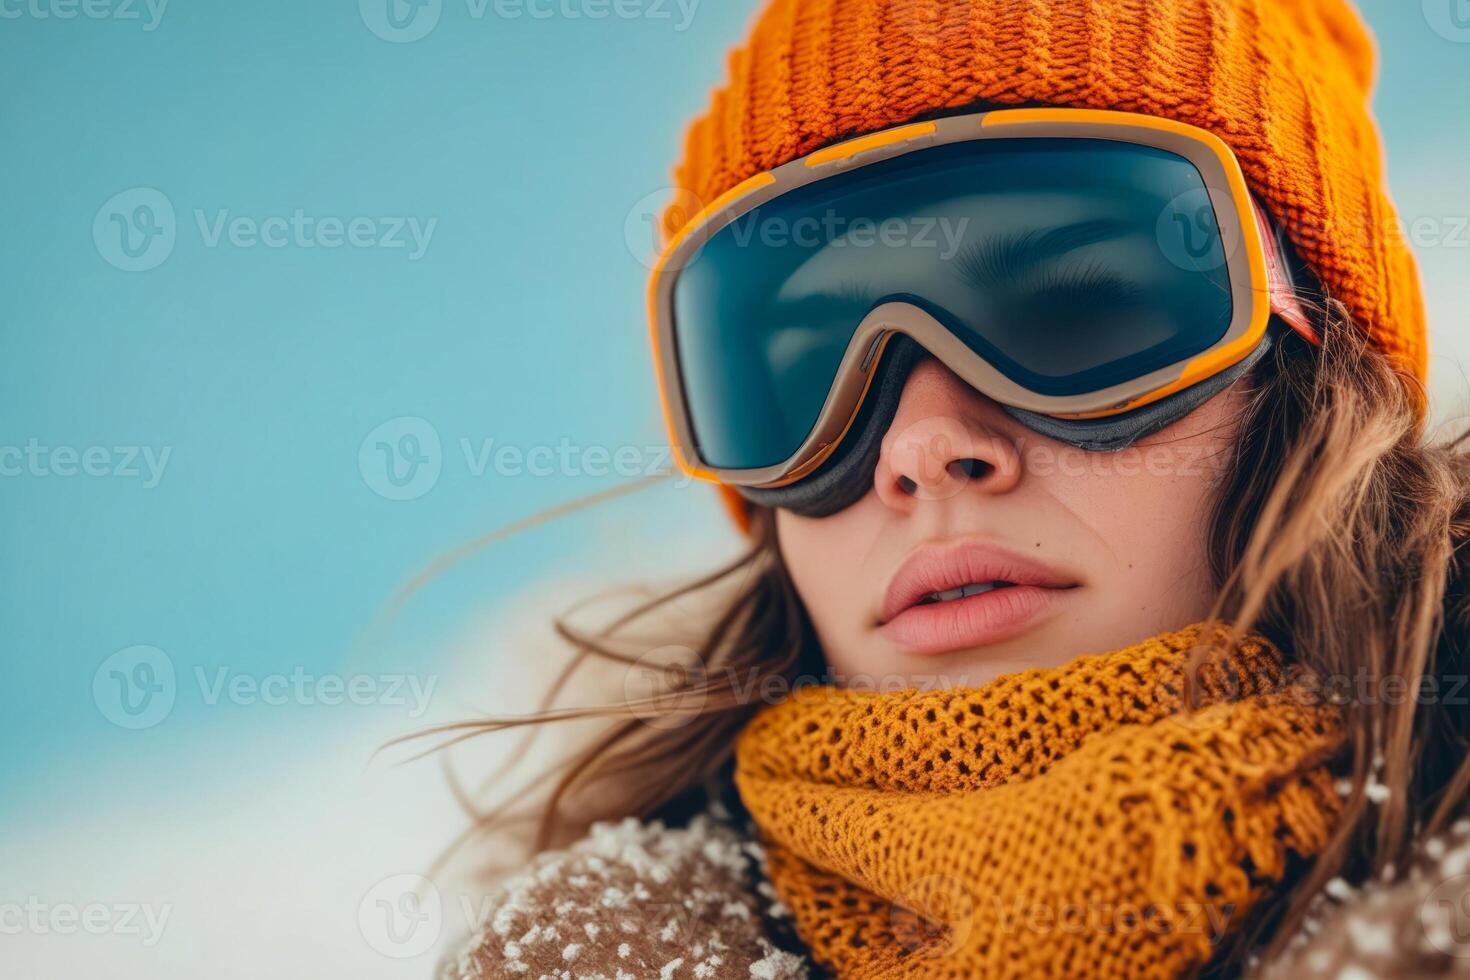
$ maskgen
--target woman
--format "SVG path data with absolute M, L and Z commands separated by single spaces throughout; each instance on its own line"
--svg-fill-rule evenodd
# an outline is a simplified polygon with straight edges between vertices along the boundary
M 690 131 L 650 296 L 661 394 L 685 469 L 717 483 L 752 545 L 741 561 L 675 595 L 717 592 L 720 606 L 670 690 L 621 708 L 621 727 L 566 770 L 541 813 L 544 849 L 562 825 L 621 815 L 569 849 L 547 852 L 497 894 L 483 930 L 446 972 L 456 976 L 1056 977 L 1444 971 L 1470 951 L 1455 929 L 1464 897 L 1465 712 L 1467 463 L 1459 449 L 1425 444 L 1425 325 L 1414 263 L 1399 236 L 1367 107 L 1373 42 L 1344 0 L 1035 0 L 774 0 L 730 60 L 731 77 Z M 582 645 L 579 656 L 647 665 L 621 638 L 663 603 L 655 600 Z

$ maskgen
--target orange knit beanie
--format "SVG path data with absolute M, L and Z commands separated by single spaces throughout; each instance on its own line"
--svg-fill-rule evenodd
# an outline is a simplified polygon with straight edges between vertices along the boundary
M 1403 371 L 1422 382 L 1427 364 L 1424 313 L 1416 266 L 1386 192 L 1379 139 L 1367 106 L 1375 72 L 1373 40 L 1347 0 L 772 0 L 757 20 L 749 37 L 730 57 L 730 79 L 690 130 L 675 183 L 706 203 L 745 179 L 841 139 L 903 123 L 916 117 L 977 104 L 1035 104 L 1138 111 L 1209 129 L 1233 148 L 1251 187 L 1325 286 Z M 673 233 L 689 212 L 672 207 L 664 218 L 665 232 Z

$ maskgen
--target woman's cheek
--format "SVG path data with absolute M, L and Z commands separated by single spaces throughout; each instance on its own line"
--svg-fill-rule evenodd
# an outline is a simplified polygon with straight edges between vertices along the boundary
M 873 638 L 871 627 L 875 579 L 879 574 L 871 555 L 883 522 L 882 506 L 869 497 L 841 512 L 825 518 L 802 518 L 783 510 L 777 512 L 777 528 L 783 556 L 814 629 L 835 672 L 865 669 L 869 665 L 853 664 Z
M 1208 557 L 1208 527 L 1216 485 L 1215 477 L 1200 462 L 1209 447 L 1174 443 L 1109 454 L 1086 454 L 1079 450 L 1067 450 L 1090 457 L 1068 477 L 1052 481 L 1047 492 L 1089 529 L 1096 545 L 1089 549 L 1094 576 L 1091 584 L 1105 613 L 1125 641 L 1135 633 L 1156 632 L 1193 622 L 1207 614 L 1214 597 Z

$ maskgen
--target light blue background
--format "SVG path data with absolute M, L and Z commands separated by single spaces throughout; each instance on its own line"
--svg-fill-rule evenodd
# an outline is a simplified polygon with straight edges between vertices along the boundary
M 665 186 L 679 127 L 715 80 L 722 48 L 748 17 L 737 3 L 706 4 L 683 33 L 672 20 L 471 19 L 463 3 L 446 5 L 435 31 L 418 43 L 387 43 L 367 30 L 355 3 L 172 1 L 154 32 L 133 21 L 0 20 L 0 112 L 8 148 L 0 207 L 5 288 L 0 301 L 0 445 L 172 447 L 164 479 L 152 490 L 136 479 L 24 475 L 0 480 L 7 682 L 0 686 L 0 815 L 13 819 L 44 812 L 27 804 L 75 786 L 73 768 L 163 739 L 230 739 L 230 724 L 182 694 L 166 724 L 139 734 L 118 731 L 91 702 L 92 671 L 116 649 L 151 643 L 187 670 L 342 670 L 348 646 L 403 580 L 434 553 L 538 509 L 616 484 L 616 478 L 473 476 L 457 441 L 614 447 L 662 442 L 645 343 L 642 258 L 625 243 L 625 220 L 643 197 Z M 208 247 L 194 217 L 290 215 L 298 207 L 313 216 L 438 219 L 426 254 L 412 262 L 404 250 Z M 463 604 L 556 571 L 578 572 L 585 523 L 573 518 L 506 547 L 414 608 L 412 656 L 427 659 Z M 401 415 L 427 418 L 443 438 L 443 474 L 430 493 L 413 501 L 389 501 L 370 490 L 358 468 L 359 443 L 379 424 Z M 114 193 L 138 186 L 160 189 L 178 214 L 174 252 L 152 272 L 119 272 L 93 246 L 93 216 Z M 121 773 L 93 773 L 96 804 L 127 788 Z
M 549 576 L 587 576 L 630 567 L 630 553 L 722 556 L 734 544 L 704 488 L 659 488 L 525 534 L 448 574 L 415 598 L 389 629 L 362 634 L 398 586 L 432 555 L 542 508 L 623 483 L 617 477 L 474 475 L 460 443 L 656 447 L 662 440 L 645 343 L 643 283 L 650 195 L 665 187 L 684 121 L 705 101 L 755 4 L 703 0 L 686 27 L 676 0 L 666 18 L 474 18 L 463 0 L 445 0 L 435 29 L 411 44 L 376 37 L 353 0 L 172 0 L 153 31 L 141 20 L 35 17 L 35 0 L 0 0 L 0 68 L 4 172 L 0 194 L 0 446 L 147 447 L 172 454 L 157 487 L 120 476 L 0 476 L 0 620 L 5 669 L 0 689 L 0 816 L 12 836 L 83 808 L 130 834 L 136 805 L 166 811 L 223 782 L 244 795 L 269 793 L 273 775 L 352 722 L 349 709 L 298 711 L 203 703 L 191 672 L 432 672 L 465 617 Z M 1378 106 L 1394 187 L 1407 219 L 1438 219 L 1449 238 L 1470 210 L 1464 163 L 1469 156 L 1470 32 L 1435 32 L 1435 0 L 1376 0 L 1363 6 L 1383 44 Z M 209 247 L 195 214 L 263 219 L 301 209 L 311 217 L 436 220 L 422 258 L 391 248 Z M 1420 252 L 1436 324 L 1435 394 L 1442 416 L 1462 408 L 1470 229 Z M 115 726 L 93 696 L 94 672 L 115 652 L 141 643 L 165 651 L 178 673 L 176 704 L 161 723 L 138 732 Z M 142 186 L 162 193 L 176 213 L 174 250 L 152 271 L 122 272 L 94 242 L 93 222 L 112 195 Z M 421 498 L 386 500 L 359 464 L 359 447 L 374 428 L 405 415 L 426 419 L 442 441 L 440 478 Z M 373 745 L 347 742 L 348 765 L 360 766 Z M 388 711 L 388 728 L 414 727 Z

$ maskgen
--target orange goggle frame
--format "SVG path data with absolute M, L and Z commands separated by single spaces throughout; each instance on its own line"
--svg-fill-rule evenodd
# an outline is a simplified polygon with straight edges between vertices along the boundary
M 1222 140 L 1205 130 L 1160 117 L 1123 112 L 1053 108 L 995 110 L 899 126 L 836 144 L 748 179 L 697 211 L 669 240 L 652 269 L 649 294 L 652 341 L 663 410 L 680 468 L 695 478 L 727 485 L 775 487 L 795 482 L 822 464 L 848 431 L 868 390 L 885 340 L 898 332 L 910 335 L 975 388 L 1005 405 L 1064 418 L 1099 418 L 1123 413 L 1166 397 L 1230 368 L 1258 346 L 1273 313 L 1315 344 L 1317 336 L 1295 296 L 1268 219 L 1249 192 L 1236 157 Z M 1190 161 L 1203 177 L 1227 253 L 1234 314 L 1230 327 L 1216 344 L 1189 359 L 1103 390 L 1072 397 L 1043 396 L 1024 388 L 996 370 L 929 315 L 906 303 L 891 303 L 875 309 L 856 329 L 819 419 L 801 447 L 780 465 L 742 470 L 720 469 L 702 461 L 690 419 L 675 348 L 673 294 L 678 275 L 715 233 L 751 210 L 795 189 L 832 176 L 937 145 L 996 138 L 1070 138 L 1120 141 L 1164 150 Z

